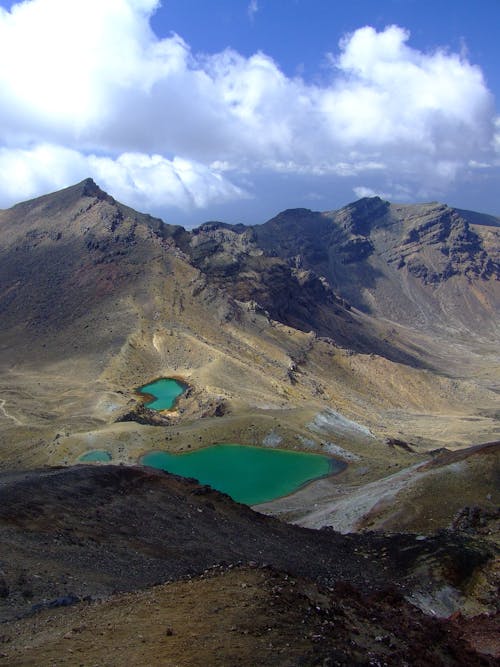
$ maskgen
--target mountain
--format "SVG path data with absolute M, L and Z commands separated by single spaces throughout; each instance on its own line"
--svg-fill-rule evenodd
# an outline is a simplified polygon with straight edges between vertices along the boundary
M 341 295 L 362 311 L 428 331 L 461 327 L 465 332 L 483 336 L 496 331 L 494 315 L 498 307 L 500 270 L 499 219 L 454 209 L 442 204 L 398 205 L 373 197 L 363 199 L 332 213 L 316 213 L 302 209 L 283 212 L 256 230 L 259 245 L 269 251 L 274 247 L 280 256 L 325 276 Z
M 0 212 L 0 615 L 0 658 L 12 664 L 75 664 L 75 654 L 94 664 L 143 664 L 147 652 L 149 664 L 226 664 L 429 664 L 458 665 L 493 664 L 499 651 L 492 637 L 498 580 L 499 424 L 499 219 L 438 204 L 396 205 L 377 198 L 363 199 L 336 211 L 287 210 L 264 224 L 248 227 L 212 221 L 190 231 L 123 206 L 90 180 Z M 288 496 L 249 509 L 202 485 L 136 465 L 152 449 L 180 453 L 222 441 L 328 454 L 347 463 L 341 472 L 316 480 Z M 146 408 L 137 388 L 161 376 L 182 379 L 189 388 L 172 411 L 159 412 Z M 105 449 L 113 465 L 77 465 L 83 453 Z
M 261 445 L 270 439 L 286 447 L 336 452 L 351 464 L 341 478 L 349 485 L 375 481 L 425 460 L 430 449 L 466 447 L 498 439 L 498 256 L 499 220 L 434 204 L 399 206 L 374 198 L 361 200 L 335 212 L 286 211 L 263 225 L 251 227 L 212 222 L 190 231 L 137 212 L 119 203 L 90 180 L 0 212 L 0 406 L 1 454 L 4 468 L 73 463 L 88 449 L 109 449 L 115 461 L 136 462 L 143 452 L 167 446 L 172 452 L 219 441 Z M 189 397 L 181 399 L 178 411 L 162 416 L 144 409 L 134 390 L 153 378 L 181 376 L 190 386 Z
M 250 227 L 207 224 L 194 231 L 195 238 L 191 240 L 191 255 L 197 265 L 213 276 L 241 275 L 244 281 L 231 280 L 231 289 L 235 294 L 254 295 L 266 304 L 275 317 L 306 329 L 314 323 L 316 331 L 332 331 L 332 323 L 316 321 L 313 308 L 301 319 L 300 304 L 321 306 L 331 291 L 343 305 L 347 303 L 364 313 L 423 331 L 454 337 L 460 334 L 498 341 L 497 315 L 500 298 L 500 218 L 454 209 L 442 204 L 395 205 L 376 197 L 362 199 L 337 211 L 320 213 L 304 209 L 286 210 L 264 224 Z M 275 293 L 268 294 L 247 278 L 257 257 L 267 267 L 283 259 L 301 284 L 302 299 L 289 298 L 279 283 Z M 306 295 L 314 284 L 314 294 L 309 300 Z M 262 268 L 256 268 L 256 273 L 262 276 Z

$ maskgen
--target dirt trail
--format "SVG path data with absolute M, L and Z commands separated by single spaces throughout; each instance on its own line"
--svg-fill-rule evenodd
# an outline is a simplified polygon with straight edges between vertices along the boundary
M 9 419 L 13 420 L 17 425 L 21 426 L 24 424 L 19 419 L 12 415 L 8 413 L 6 409 L 5 410 L 6 400 L 4 399 L 0 399 L 0 409 L 3 413 L 6 418 Z

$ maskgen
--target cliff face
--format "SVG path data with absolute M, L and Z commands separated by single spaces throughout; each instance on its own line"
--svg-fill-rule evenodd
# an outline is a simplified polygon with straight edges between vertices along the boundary
M 216 224 L 202 226 L 194 231 L 189 244 L 185 249 L 190 258 L 211 283 L 241 302 L 254 302 L 272 318 L 290 326 L 307 331 L 313 330 L 321 335 L 333 335 L 339 344 L 347 344 L 344 328 L 351 326 L 350 339 L 354 347 L 363 334 L 363 325 L 358 325 L 358 337 L 353 324 L 353 319 L 349 314 L 349 305 L 334 293 L 330 285 L 313 270 L 294 265 L 273 251 L 268 252 L 259 245 L 256 230 L 252 228 L 236 229 Z

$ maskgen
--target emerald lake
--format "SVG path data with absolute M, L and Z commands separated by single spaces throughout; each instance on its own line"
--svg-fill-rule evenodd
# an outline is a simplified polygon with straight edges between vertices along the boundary
M 342 470 L 346 467 L 345 463 L 322 455 L 233 444 L 220 444 L 181 454 L 173 454 L 158 451 L 149 453 L 142 457 L 141 464 L 167 471 L 180 476 L 193 478 L 231 496 L 235 501 L 250 505 L 262 503 L 292 493 L 308 482 Z
M 173 378 L 162 378 L 142 386 L 137 389 L 138 393 L 151 396 L 154 399 L 144 404 L 146 407 L 156 410 L 166 410 L 170 409 L 174 406 L 176 401 L 187 389 L 187 385 Z

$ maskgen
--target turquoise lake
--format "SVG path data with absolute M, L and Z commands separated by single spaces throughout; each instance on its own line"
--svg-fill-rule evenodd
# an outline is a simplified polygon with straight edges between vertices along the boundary
M 87 453 L 80 456 L 79 461 L 82 462 L 110 462 L 112 458 L 108 451 L 102 450 L 92 450 Z
M 170 409 L 174 406 L 176 401 L 187 389 L 187 385 L 179 381 L 172 378 L 162 378 L 138 388 L 137 392 L 154 397 L 154 399 L 144 404 L 147 407 L 156 410 L 166 410 Z
M 181 454 L 172 454 L 165 452 L 151 452 L 141 458 L 142 464 L 183 476 L 197 479 L 202 484 L 206 484 L 229 495 L 238 502 L 250 505 L 261 503 L 292 493 L 308 482 L 342 470 L 346 467 L 345 463 L 320 455 L 284 450 L 229 444 L 219 444 L 213 446 Z

